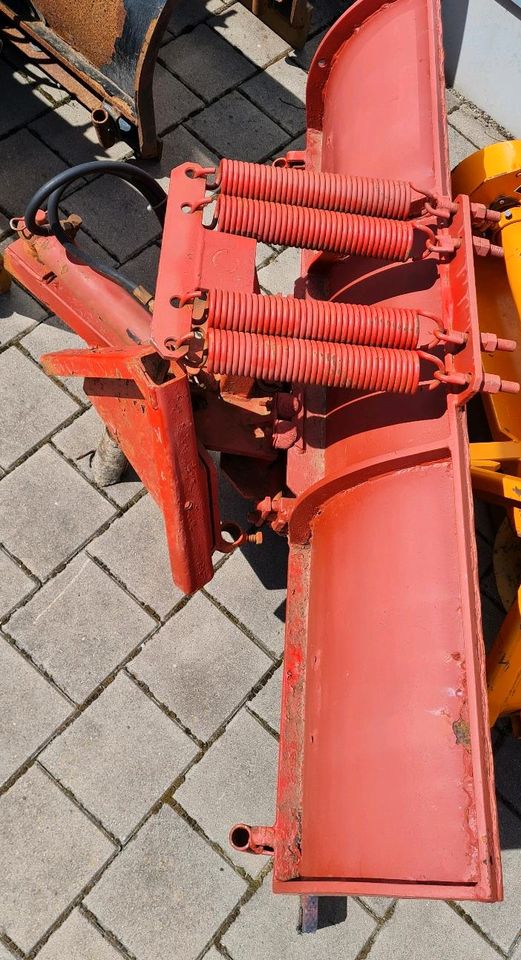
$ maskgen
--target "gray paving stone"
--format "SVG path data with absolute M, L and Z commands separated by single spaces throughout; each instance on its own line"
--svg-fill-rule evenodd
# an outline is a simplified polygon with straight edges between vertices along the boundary
M 240 50 L 244 56 L 259 67 L 265 67 L 290 50 L 290 45 L 257 18 L 253 14 L 240 4 L 235 4 L 220 14 L 210 19 L 208 24 L 229 43 Z
M 66 718 L 73 708 L 0 634 L 0 783 L 5 782 L 40 746 Z
M 126 838 L 197 753 L 197 746 L 125 675 L 120 673 L 101 695 L 81 714 L 79 718 L 48 746 L 41 756 L 41 762 L 108 829 L 123 842 Z
M 279 293 L 288 296 L 294 295 L 294 286 L 301 273 L 300 266 L 301 251 L 295 248 L 285 248 L 280 254 L 265 267 L 259 271 L 259 283 L 268 293 Z
M 305 105 L 305 90 L 307 77 L 304 71 L 297 66 L 292 58 L 286 58 L 276 62 L 243 84 L 240 89 L 261 109 L 289 133 L 293 137 L 306 129 Z
M 448 129 L 449 151 L 449 156 L 451 169 L 453 169 L 468 156 L 477 151 L 474 145 L 449 124 Z M 453 119 L 451 114 L 450 120 Z
M 27 60 L 22 63 L 20 67 L 20 72 L 26 76 L 31 88 L 31 94 L 42 102 L 46 106 L 54 108 L 68 99 L 70 95 L 66 90 L 53 80 L 34 62 Z
M 32 93 L 32 85 L 28 76 L 20 69 L 16 69 L 8 63 L 0 62 L 0 87 L 2 91 L 2 112 L 0 118 L 0 136 L 4 136 L 10 131 L 26 125 L 36 117 L 49 110 L 50 105 Z
M 102 177 L 89 183 L 75 192 L 63 205 L 63 210 L 81 215 L 86 231 L 93 237 L 116 259 L 121 263 L 138 253 L 140 249 L 158 237 L 161 231 L 159 223 L 154 213 L 148 209 L 147 201 L 134 189 L 119 178 L 111 177 Z
M 4 181 L 9 184 L 9 189 L 4 191 L 3 204 L 10 216 L 18 216 L 22 215 L 28 202 L 35 191 L 51 177 L 65 169 L 66 164 L 27 130 L 21 130 L 2 141 L 2 170 Z
M 304 151 L 306 147 L 306 138 L 305 134 L 303 134 L 293 140 L 289 143 L 284 145 L 283 149 L 281 151 L 277 151 L 273 154 L 271 159 L 274 159 L 279 156 L 284 155 L 291 151 Z
M 255 72 L 255 67 L 239 52 L 205 24 L 201 24 L 192 31 L 179 37 L 160 49 L 160 56 L 168 68 L 201 97 L 208 102 L 214 100 L 235 87 Z
M 180 0 L 175 6 L 167 29 L 175 36 L 190 28 L 195 26 L 211 14 L 217 12 L 225 5 L 222 0 L 184 0 Z
M 453 88 L 447 88 L 446 91 L 446 104 L 448 113 L 450 113 L 454 110 L 461 106 L 461 98 L 459 94 Z
M 274 675 L 253 699 L 248 703 L 248 707 L 268 723 L 275 732 L 278 732 L 280 727 L 281 705 L 282 669 L 278 668 Z
M 138 606 L 120 587 L 85 554 L 81 554 L 69 563 L 63 572 L 49 582 L 26 604 L 11 617 L 6 629 L 20 647 L 27 651 L 35 663 L 44 669 L 67 694 L 78 703 L 82 702 L 101 682 L 146 636 L 155 625 L 155 621 Z
M 180 126 L 162 138 L 163 147 L 161 161 L 151 164 L 147 164 L 147 168 L 165 190 L 168 190 L 171 172 L 174 167 L 186 162 L 192 161 L 205 166 L 216 164 L 218 160 L 215 154 L 194 137 L 185 127 Z
M 48 576 L 56 567 L 78 549 L 114 512 L 112 507 L 55 452 L 48 445 L 39 450 L 0 482 L 0 538 L 11 553 L 22 561 L 27 568 L 41 578 Z
M 394 902 L 392 898 L 384 897 L 362 897 L 361 899 L 378 917 L 383 917 L 393 902 Z
M 302 936 L 297 932 L 298 910 L 298 899 L 294 897 L 274 895 L 271 889 L 271 877 L 268 875 L 259 891 L 242 907 L 238 917 L 224 935 L 222 941 L 234 960 L 322 960 L 326 958 L 341 958 L 345 960 L 354 960 L 374 930 L 376 924 L 355 900 L 347 900 L 347 916 L 344 922 L 338 922 L 319 928 L 315 934 Z
M 65 908 L 100 869 L 115 850 L 112 844 L 38 767 L 31 767 L 0 800 L 0 924 L 3 931 L 23 951 L 28 953 Z
M 130 666 L 130 671 L 146 684 L 157 698 L 174 712 L 189 730 L 202 740 L 208 740 L 211 735 L 228 717 L 269 666 L 269 659 L 203 595 L 197 593 L 151 640 Z
M 63 452 L 81 471 L 90 481 L 94 482 L 92 472 L 92 459 L 103 432 L 103 425 L 94 407 L 92 407 L 53 437 L 53 445 Z M 124 506 L 138 494 L 143 488 L 142 483 L 129 465 L 125 471 L 120 481 L 107 487 L 103 488 L 105 495 L 120 506 Z
M 313 5 L 312 10 L 311 31 L 314 32 L 326 25 L 330 25 L 345 12 L 347 8 L 351 5 L 350 0 L 320 0 L 320 2 Z
M 450 117 L 450 122 L 451 126 L 458 130 L 462 135 L 479 149 L 505 138 L 498 129 L 493 127 L 485 121 L 478 111 L 474 111 L 471 107 L 466 104 L 462 104 L 455 112 L 451 112 Z
M 89 545 L 88 551 L 90 555 L 98 557 L 108 568 L 139 600 L 148 605 L 161 617 L 165 617 L 179 601 L 183 595 L 173 582 L 172 578 L 162 515 L 150 495 L 141 499 L 111 525 L 107 531 Z
M 154 72 L 154 103 L 157 128 L 159 135 L 179 123 L 192 113 L 204 106 L 203 101 L 189 89 L 167 69 L 158 64 Z
M 35 589 L 35 583 L 4 551 L 0 549 L 0 618 L 6 617 L 10 612 L 21 600 Z
M 294 62 L 307 72 L 310 67 L 319 45 L 326 34 L 328 30 L 323 30 L 318 34 L 310 38 L 300 50 L 296 50 L 287 58 Z
M 521 901 L 521 819 L 513 815 L 501 802 L 498 807 L 501 841 L 504 888 L 504 902 L 489 904 L 469 901 L 461 904 L 466 913 L 470 915 L 482 930 L 507 953 L 511 947 L 514 940 L 521 932 L 521 914 L 519 905 Z
M 22 345 L 38 363 L 44 354 L 69 349 L 83 349 L 86 345 L 84 341 L 64 324 L 58 317 L 51 316 L 37 326 L 21 340 Z M 90 403 L 83 390 L 83 378 L 67 377 L 65 378 L 58 378 L 76 398 L 84 402 Z
M 167 805 L 158 813 L 149 820 L 106 872 L 87 898 L 86 904 L 105 928 L 113 932 L 128 950 L 143 960 L 194 960 L 244 892 L 246 885 L 218 855 Z
M 229 844 L 228 837 L 230 829 L 235 823 L 244 822 L 269 826 L 274 822 L 275 812 L 276 776 L 278 748 L 275 739 L 252 717 L 243 709 L 231 722 L 224 733 L 196 765 L 189 772 L 185 781 L 175 793 L 175 798 L 201 826 L 207 835 L 224 849 L 233 861 L 254 877 L 266 866 L 265 858 L 235 851 Z
M 521 956 L 521 939 L 520 941 L 517 945 L 517 946 L 512 955 L 511 960 L 520 960 Z
M 286 587 L 286 545 L 282 540 L 273 538 L 273 545 L 269 543 L 262 547 L 247 547 L 240 551 L 236 551 L 217 572 L 207 589 L 210 594 L 223 605 L 271 650 L 278 654 L 282 651 L 283 642 Z
M 15 955 L 9 951 L 0 943 L 0 960 L 15 960 Z
M 0 294 L 0 346 L 6 345 L 15 338 L 20 336 L 24 331 L 28 330 L 45 317 L 46 313 L 45 309 L 16 284 L 12 282 L 9 292 L 5 294 Z
M 33 123 L 30 127 L 46 145 L 66 160 L 68 164 L 73 165 L 100 159 L 122 160 L 131 155 L 133 150 L 122 140 L 105 150 L 98 142 L 89 111 L 74 99 L 59 106 L 53 111 Z
M 484 939 L 442 901 L 400 900 L 397 904 L 395 912 L 379 933 L 369 955 L 370 960 L 410 960 L 441 960 L 497 960 L 498 954 Z
M 0 465 L 7 470 L 25 453 L 56 429 L 67 419 L 78 410 L 78 406 L 31 361 L 13 345 L 0 355 Z
M 76 908 L 50 938 L 38 954 L 39 960 L 121 960 L 121 955 Z
M 156 244 L 152 244 L 135 257 L 130 259 L 120 268 L 120 272 L 124 274 L 137 284 L 144 286 L 150 293 L 154 293 L 156 284 L 160 250 Z
M 269 156 L 286 142 L 287 134 L 261 111 L 247 100 L 237 91 L 233 91 L 186 122 L 189 129 L 222 156 L 252 161 L 257 161 Z

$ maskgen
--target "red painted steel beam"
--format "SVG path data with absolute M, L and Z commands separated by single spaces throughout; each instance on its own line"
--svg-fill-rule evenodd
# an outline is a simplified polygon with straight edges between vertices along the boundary
M 274 891 L 307 894 L 355 894 L 494 900 L 501 897 L 501 871 L 488 721 L 466 429 L 462 394 L 436 391 L 411 398 L 306 389 L 303 399 L 312 421 L 304 451 L 288 450 L 287 483 L 298 499 L 289 524 L 290 556 L 274 873 Z M 360 0 L 336 23 L 319 48 L 309 74 L 306 169 L 345 175 L 397 178 L 447 197 L 449 184 L 439 0 Z M 481 370 L 468 204 L 463 204 L 454 225 L 463 243 L 449 266 L 430 261 L 392 265 L 352 259 L 325 262 L 306 252 L 303 256 L 303 285 L 310 296 L 327 295 L 330 300 L 416 308 L 462 326 L 470 338 L 460 358 L 466 369 Z M 477 388 L 475 378 L 465 396 Z

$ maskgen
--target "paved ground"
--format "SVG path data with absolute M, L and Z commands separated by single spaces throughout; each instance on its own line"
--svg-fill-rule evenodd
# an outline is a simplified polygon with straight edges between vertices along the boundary
M 187 601 L 171 586 L 159 514 L 135 477 L 102 492 L 90 477 L 90 458 L 101 428 L 77 381 L 47 379 L 37 362 L 44 351 L 74 346 L 79 340 L 17 287 L 0 299 L 0 580 L 0 686 L 2 690 L 0 765 L 0 960 L 37 956 L 43 960 L 196 960 L 287 960 L 291 958 L 356 960 L 491 960 L 498 956 L 521 960 L 521 747 L 500 730 L 494 733 L 506 888 L 505 903 L 495 906 L 351 899 L 343 923 L 340 903 L 314 937 L 298 937 L 296 900 L 271 896 L 268 863 L 235 855 L 226 843 L 228 825 L 241 818 L 270 824 L 273 814 L 285 581 L 283 543 L 259 557 L 238 553 L 222 564 L 209 587 Z M 343 4 L 321 2 L 309 44 L 296 56 L 239 5 L 191 0 L 180 5 L 162 49 L 156 84 L 160 128 L 165 134 L 164 158 L 156 173 L 163 183 L 172 164 L 188 159 L 207 160 L 219 154 L 262 160 L 302 137 L 305 72 L 321 31 Z M 37 74 L 10 63 L 5 50 L 0 65 L 1 232 L 39 183 L 68 164 L 99 156 L 85 110 Z M 78 187 L 68 204 L 85 219 L 84 244 L 152 288 L 158 253 L 156 225 L 131 192 L 104 180 Z M 450 136 L 453 163 L 502 134 L 450 91 Z M 502 619 L 489 562 L 494 518 L 483 506 L 477 512 L 485 631 L 491 638 Z M 290 293 L 297 255 L 262 247 L 260 278 L 264 290 Z

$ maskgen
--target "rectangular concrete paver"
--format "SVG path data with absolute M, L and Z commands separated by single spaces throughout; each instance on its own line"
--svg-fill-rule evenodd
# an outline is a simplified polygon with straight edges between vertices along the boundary
M 86 346 L 84 341 L 55 316 L 51 316 L 37 326 L 21 340 L 21 346 L 39 363 L 43 354 L 69 349 L 82 349 Z M 84 403 L 90 403 L 83 390 L 83 378 L 72 377 L 58 378 L 75 397 Z M 97 257 L 102 260 L 107 257 L 99 247 Z M 83 247 L 85 238 L 81 236 L 81 243 Z
M 175 36 L 192 28 L 205 19 L 212 13 L 220 8 L 223 4 L 222 0 L 189 0 L 180 0 L 176 4 L 169 22 L 168 27 L 169 32 Z
M 15 960 L 15 954 L 14 954 L 7 950 L 7 948 L 0 944 L 0 960 Z
M 450 120 L 451 126 L 455 128 L 468 140 L 480 149 L 490 144 L 504 139 L 504 137 L 498 129 L 493 127 L 484 121 L 478 110 L 473 110 L 468 104 L 462 104 L 458 109 L 450 114 Z
M 211 102 L 233 88 L 255 72 L 255 67 L 239 52 L 205 24 L 201 24 L 191 31 L 180 36 L 161 48 L 160 57 L 167 67 L 203 99 Z
M 87 920 L 76 908 L 58 929 L 54 932 L 38 954 L 39 960 L 121 960 L 121 953 L 112 946 L 88 919 Z
M 52 442 L 68 459 L 72 461 L 90 481 L 94 483 L 92 469 L 92 460 L 100 439 L 103 433 L 104 427 L 94 407 L 92 407 L 66 427 L 53 436 Z M 123 474 L 119 482 L 103 488 L 105 494 L 119 506 L 123 506 L 127 504 L 143 490 L 142 483 L 129 465 Z
M 153 294 L 155 290 L 159 261 L 160 249 L 157 244 L 150 244 L 145 250 L 126 261 L 124 265 L 120 267 L 119 271 L 130 279 L 135 282 L 136 286 L 141 285 L 145 287 L 147 291 Z
M 392 898 L 384 897 L 362 897 L 361 900 L 379 917 L 383 917 L 387 912 L 394 901 Z
M 305 99 L 306 73 L 295 64 L 291 57 L 277 61 L 265 70 L 244 83 L 240 88 L 243 93 L 291 135 L 295 136 L 306 129 L 305 106 Z
M 2 190 L 2 205 L 10 216 L 18 216 L 22 215 L 28 202 L 35 191 L 47 180 L 66 168 L 66 163 L 55 153 L 49 149 L 27 130 L 22 130 L 5 138 L 2 142 L 2 168 L 9 171 L 9 189 Z
M 15 347 L 11 347 L 0 355 L 0 466 L 6 469 L 12 466 L 20 457 L 57 428 L 60 424 L 78 411 L 78 404 L 69 397 L 41 371 L 38 367 Z
M 300 261 L 301 251 L 294 248 L 286 248 L 266 266 L 259 271 L 259 283 L 266 292 L 282 294 L 288 296 L 293 296 L 296 281 L 300 275 Z
M 267 876 L 257 894 L 243 906 L 237 918 L 223 936 L 222 942 L 234 960 L 316 960 L 354 960 L 375 929 L 376 923 L 355 900 L 349 900 L 345 912 L 345 903 L 338 904 L 338 914 L 344 921 L 321 927 L 315 934 L 300 935 L 297 931 L 298 913 L 298 898 L 287 896 L 274 896 L 271 889 L 271 876 Z
M 284 628 L 285 605 L 286 547 L 283 541 L 275 538 L 268 548 L 247 547 L 234 553 L 218 571 L 206 588 L 209 594 L 225 607 L 275 654 L 282 652 Z
M 94 532 L 114 514 L 114 508 L 53 450 L 47 445 L 40 449 L 4 478 L 0 485 L 0 536 L 8 550 L 24 563 L 29 570 L 41 578 L 45 578 L 62 562 L 75 553 Z
M 158 64 L 154 73 L 154 101 L 157 130 L 160 135 L 180 122 L 203 106 L 203 101 L 197 96 L 168 70 Z
M 210 19 L 209 24 L 218 34 L 238 49 L 256 66 L 263 68 L 286 53 L 290 49 L 289 44 L 258 19 L 249 11 L 239 3 L 235 3 L 232 7 L 228 8 L 221 14 Z
M 49 582 L 24 606 L 13 615 L 6 625 L 6 630 L 43 670 L 77 703 L 82 702 L 103 680 L 143 639 L 155 625 L 155 621 L 102 570 L 88 557 L 82 553 L 67 565 L 65 570 Z
M 103 834 L 39 768 L 32 768 L 19 779 L 0 800 L 0 927 L 22 951 L 29 952 L 53 923 L 113 854 L 114 846 Z
M 266 865 L 266 858 L 233 850 L 228 841 L 228 834 L 233 824 L 244 822 L 268 826 L 274 823 L 276 782 L 277 742 L 252 716 L 242 709 L 231 722 L 224 733 L 188 774 L 186 780 L 175 793 L 175 798 L 202 827 L 206 834 L 220 845 L 236 863 L 254 877 Z
M 449 124 L 448 131 L 449 153 L 450 165 L 451 169 L 458 165 L 462 160 L 476 151 L 475 146 L 457 130 Z
M 168 717 L 125 675 L 121 674 L 108 687 L 41 755 L 41 762 L 109 830 L 121 840 L 125 839 L 197 753 L 197 748 L 177 725 Z
M 5 782 L 30 755 L 44 742 L 72 711 L 72 707 L 24 658 L 21 654 L 8 643 L 0 633 L 0 784 Z
M 147 822 L 107 871 L 86 900 L 86 904 L 106 929 L 114 933 L 127 949 L 140 960 L 195 960 L 246 889 L 245 882 L 172 810 L 166 806 Z
M 209 106 L 205 110 L 185 122 L 188 128 L 198 137 L 211 146 L 214 151 L 222 156 L 252 161 L 259 161 L 269 156 L 287 142 L 288 134 L 237 91 L 233 91 Z
M 19 337 L 26 331 L 32 328 L 36 323 L 44 318 L 46 314 L 45 309 L 28 295 L 23 289 L 13 282 L 8 293 L 0 295 L 0 346 L 6 345 L 12 340 Z
M 168 190 L 172 169 L 182 163 L 190 161 L 206 166 L 214 165 L 219 161 L 214 153 L 191 134 L 184 126 L 180 125 L 173 131 L 165 135 L 162 141 L 163 147 L 160 161 L 147 164 L 147 168 L 165 190 Z
M 36 582 L 23 571 L 20 566 L 16 563 L 0 548 L 0 619 L 5 618 L 16 605 L 26 596 L 36 588 Z
M 191 732 L 204 741 L 226 720 L 252 687 L 269 667 L 270 661 L 246 636 L 203 595 L 197 594 L 150 641 L 129 667 L 130 671 L 150 688 L 153 694 L 173 712 Z
M 397 902 L 395 912 L 382 929 L 369 953 L 370 960 L 446 960 L 498 960 L 498 952 L 492 947 L 470 926 L 464 923 L 448 904 L 438 901 L 402 900 Z
M 278 733 L 280 725 L 281 703 L 282 668 L 278 668 L 274 675 L 252 700 L 248 704 L 248 708 L 253 711 L 265 721 L 274 731 Z
M 505 896 L 503 903 L 491 904 L 472 902 L 461 903 L 463 908 L 489 937 L 501 947 L 505 952 L 509 951 L 515 939 L 521 930 L 521 820 L 500 803 L 498 807 L 502 853 L 503 876 Z
M 117 519 L 103 535 L 89 544 L 88 554 L 99 558 L 117 578 L 121 580 L 134 596 L 150 607 L 161 617 L 165 617 L 182 598 L 183 593 L 173 584 L 162 516 L 151 496 L 146 496 L 133 505 L 123 516 Z
M 73 165 L 100 159 L 122 160 L 131 155 L 132 149 L 121 140 L 105 150 L 99 143 L 91 119 L 90 112 L 76 100 L 71 99 L 48 114 L 32 123 L 29 129 L 34 132 L 50 148 L 59 154 L 68 164 Z
M 49 104 L 32 93 L 31 86 L 31 79 L 23 70 L 5 62 L 0 62 L 0 87 L 2 91 L 3 110 L 0 119 L 0 136 L 3 136 L 10 131 L 24 126 L 43 113 L 49 113 Z
M 149 208 L 147 201 L 134 189 L 119 178 L 111 177 L 101 177 L 82 187 L 65 200 L 63 207 L 68 213 L 76 213 L 82 218 L 84 229 L 92 236 L 117 260 L 121 262 L 138 253 L 142 248 L 160 235 L 160 225 L 155 215 Z M 121 229 L 124 221 L 125 228 Z

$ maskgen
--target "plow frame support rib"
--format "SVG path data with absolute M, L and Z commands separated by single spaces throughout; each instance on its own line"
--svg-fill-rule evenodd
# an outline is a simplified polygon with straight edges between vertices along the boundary
M 85 391 L 104 422 L 156 501 L 163 515 L 173 577 L 184 594 L 191 594 L 213 577 L 212 555 L 215 537 L 211 525 L 209 464 L 196 442 L 188 380 L 185 370 L 174 362 L 166 366 L 152 347 L 118 350 L 106 348 L 48 354 L 41 358 L 45 372 L 55 376 L 83 376 Z

